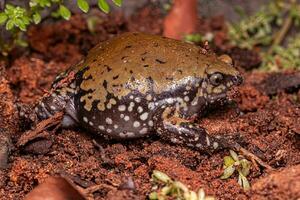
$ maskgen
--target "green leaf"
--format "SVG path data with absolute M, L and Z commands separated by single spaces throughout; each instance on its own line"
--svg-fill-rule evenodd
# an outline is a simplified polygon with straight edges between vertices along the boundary
M 25 25 L 29 25 L 30 23 L 30 19 L 26 16 L 25 15 L 22 19 L 22 20 Z
M 250 184 L 246 177 L 241 174 L 239 176 L 241 181 L 241 185 L 244 189 L 245 190 L 251 189 L 250 188 Z
M 6 7 L 7 10 L 14 10 L 15 8 L 13 5 L 7 4 Z
M 235 167 L 232 165 L 226 168 L 225 169 L 222 176 L 219 178 L 223 179 L 226 179 L 230 177 L 234 172 L 235 171 Z
M 6 26 L 6 30 L 11 30 L 14 26 L 14 21 L 10 19 L 10 20 L 7 21 Z
M 103 12 L 108 13 L 110 12 L 110 8 L 108 4 L 105 0 L 98 0 L 98 6 Z
M 149 195 L 149 199 L 152 200 L 157 200 L 158 199 L 158 195 L 157 192 L 151 192 Z
M 87 27 L 88 29 L 91 33 L 95 33 L 95 28 L 98 23 L 99 19 L 100 20 L 99 18 L 95 16 L 90 16 L 92 17 L 88 17 L 87 20 Z
M 194 43 L 198 43 L 202 41 L 203 40 L 203 36 L 199 34 L 187 34 L 189 35 L 185 35 L 184 40 L 185 38 L 185 41 Z
M 232 150 L 229 150 L 231 157 L 236 161 L 240 160 L 238 159 L 238 155 L 236 154 L 237 153 Z
M 152 178 L 156 179 L 157 180 L 161 181 L 165 183 L 171 182 L 172 181 L 170 177 L 164 173 L 157 170 L 154 170 L 152 174 Z
M 114 3 L 116 5 L 120 7 L 121 7 L 123 0 L 112 0 Z
M 9 4 L 7 4 L 5 10 L 4 10 L 8 17 L 16 16 L 15 15 L 15 11 L 14 13 L 15 7 Z
M 87 13 L 89 9 L 89 5 L 86 0 L 77 0 L 77 4 L 80 9 L 84 12 Z
M 28 45 L 28 44 L 25 40 L 19 39 L 17 41 L 16 39 L 16 44 L 22 47 L 27 47 Z
M 60 15 L 65 19 L 68 20 L 70 19 L 71 13 L 69 9 L 63 5 L 60 5 L 59 10 Z
M 4 24 L 7 19 L 8 18 L 6 14 L 4 13 L 0 13 L 0 26 L 1 24 L 2 26 L 3 22 Z
M 40 23 L 41 19 L 41 15 L 40 14 L 36 12 L 36 13 L 33 14 L 33 20 L 35 24 L 36 24 Z
M 55 10 L 57 11 L 53 11 L 51 14 L 52 17 L 55 18 L 59 18 L 61 16 L 59 12 L 59 10 Z
M 26 31 L 26 25 L 25 24 L 21 19 L 17 18 L 14 22 L 15 26 L 19 27 L 21 29 L 19 30 Z
M 166 185 L 168 186 L 165 186 L 162 188 L 160 193 L 164 196 L 170 194 L 172 190 L 172 186 Z
M 198 200 L 196 192 L 192 191 L 190 191 L 189 194 L 189 198 L 187 199 L 192 200 Z
M 175 181 L 173 184 L 175 188 L 178 188 L 184 192 L 188 192 L 189 191 L 186 185 L 185 186 L 182 182 L 178 181 Z
M 241 187 L 243 183 L 242 182 L 242 176 L 240 174 L 238 177 L 238 183 Z
M 205 200 L 205 193 L 203 189 L 201 187 L 198 191 L 198 200 Z
M 231 156 L 225 156 L 224 159 L 224 165 L 227 167 L 232 165 L 236 162 L 234 160 Z
M 43 8 L 46 7 L 50 7 L 51 5 L 51 1 L 49 0 L 31 0 L 30 2 L 30 6 L 33 7 L 38 5 Z
M 243 176 L 247 177 L 245 176 L 249 175 L 250 171 L 250 162 L 248 160 L 244 159 L 243 158 L 240 162 L 242 166 L 241 172 L 243 175 Z
M 34 0 L 30 0 L 29 5 L 30 7 L 34 7 L 38 5 L 36 1 Z

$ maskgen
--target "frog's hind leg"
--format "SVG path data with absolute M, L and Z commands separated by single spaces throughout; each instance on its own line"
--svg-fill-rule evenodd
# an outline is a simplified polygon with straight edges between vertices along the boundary
M 211 153 L 218 150 L 231 146 L 229 137 L 225 139 L 221 136 L 212 136 L 208 135 L 204 128 L 199 127 L 194 123 L 190 121 L 179 117 L 179 116 L 175 109 L 171 108 L 172 107 L 167 107 L 164 111 L 161 116 L 162 120 L 157 120 L 156 125 L 156 130 L 160 136 L 166 140 L 170 141 L 173 143 L 186 145 L 187 146 L 207 153 Z

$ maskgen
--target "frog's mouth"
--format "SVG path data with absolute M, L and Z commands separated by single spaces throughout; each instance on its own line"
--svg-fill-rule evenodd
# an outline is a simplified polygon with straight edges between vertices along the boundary
M 223 106 L 231 103 L 235 101 L 233 100 L 239 92 L 238 93 L 237 87 L 228 87 L 230 88 L 226 88 L 220 93 L 215 94 L 211 95 L 208 95 L 207 100 L 209 106 L 212 107 L 219 106 Z
M 226 81 L 222 84 L 215 86 L 210 85 L 210 89 L 207 91 L 208 90 L 203 91 L 206 93 L 206 99 L 209 105 L 218 105 L 218 106 L 222 105 L 222 106 L 233 101 L 232 99 L 238 94 L 237 86 L 238 86 L 243 82 L 243 78 L 240 76 L 235 76 L 233 77 L 227 77 Z
M 220 107 L 222 107 L 226 105 L 230 102 L 231 99 L 227 96 L 226 92 L 219 94 L 213 96 L 208 99 L 207 100 L 208 104 L 208 108 L 214 108 L 222 106 Z
M 218 94 L 213 96 L 208 99 L 209 104 L 214 104 L 219 103 L 217 104 L 222 104 L 226 103 L 229 99 L 225 91 L 224 93 Z

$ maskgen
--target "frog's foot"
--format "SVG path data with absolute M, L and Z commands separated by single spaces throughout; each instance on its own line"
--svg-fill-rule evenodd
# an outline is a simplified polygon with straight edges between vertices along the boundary
M 26 104 L 21 103 L 17 103 L 16 105 L 18 112 L 19 118 L 23 125 L 24 124 L 31 126 L 31 125 L 36 123 L 37 121 L 37 116 L 33 110 L 34 109 L 30 106 Z
M 238 151 L 244 156 L 250 160 L 251 160 L 251 161 L 256 169 L 260 169 L 259 168 L 258 164 L 259 165 L 267 169 L 268 170 L 274 170 L 274 168 L 273 168 L 269 165 L 263 161 L 257 156 L 250 152 L 244 148 L 237 144 L 236 144 L 234 148 L 237 152 Z
M 162 138 L 176 144 L 181 144 L 191 148 L 193 148 L 206 153 L 210 154 L 227 146 L 222 145 L 225 144 L 222 140 L 222 137 L 213 137 L 208 134 L 204 128 L 200 127 L 196 124 L 189 120 L 181 117 L 178 112 L 178 109 L 167 107 L 162 114 L 160 118 L 156 118 L 161 120 L 155 120 L 155 130 L 160 136 Z
M 18 148 L 19 147 L 23 146 L 29 142 L 34 140 L 38 138 L 44 138 L 48 136 L 48 132 L 44 131 L 47 129 L 51 127 L 55 127 L 55 130 L 59 127 L 64 114 L 63 112 L 58 112 L 53 116 L 47 119 L 42 121 L 37 124 L 35 129 L 34 130 L 30 130 L 24 133 L 19 139 L 17 143 Z

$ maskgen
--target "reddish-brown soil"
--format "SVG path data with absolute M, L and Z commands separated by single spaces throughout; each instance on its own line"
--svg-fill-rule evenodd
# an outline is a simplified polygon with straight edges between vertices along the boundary
M 211 134 L 226 134 L 239 133 L 242 146 L 260 157 L 276 170 L 271 172 L 252 168 L 249 178 L 252 187 L 251 191 L 246 192 L 237 184 L 237 176 L 224 181 L 219 178 L 222 173 L 223 157 L 229 154 L 227 150 L 211 155 L 204 154 L 188 148 L 163 142 L 157 137 L 146 138 L 132 141 L 122 142 L 107 141 L 102 138 L 94 136 L 83 130 L 59 130 L 50 134 L 48 139 L 30 147 L 27 151 L 22 151 L 13 145 L 6 169 L 0 171 L 0 199 L 21 199 L 36 186 L 50 176 L 60 175 L 66 177 L 76 185 L 85 188 L 99 184 L 104 184 L 117 188 L 131 177 L 135 184 L 135 190 L 110 190 L 107 186 L 93 194 L 95 199 L 145 199 L 151 190 L 150 174 L 155 169 L 164 172 L 174 179 L 181 181 L 192 189 L 204 188 L 205 192 L 220 199 L 300 199 L 300 142 L 300 92 L 284 93 L 285 86 L 279 87 L 277 95 L 270 97 L 267 89 L 268 83 L 263 81 L 272 74 L 257 72 L 243 72 L 245 83 L 239 89 L 240 93 L 235 99 L 238 104 L 216 109 L 201 120 L 200 124 L 208 129 Z M 100 23 L 96 25 L 95 34 L 91 34 L 87 29 L 85 17 L 74 15 L 70 21 L 47 22 L 40 26 L 31 28 L 28 34 L 31 50 L 20 57 L 16 57 L 11 61 L 11 65 L 0 64 L 0 136 L 11 136 L 14 145 L 23 132 L 24 125 L 18 119 L 14 105 L 16 101 L 29 104 L 33 103 L 43 95 L 44 91 L 49 89 L 51 82 L 57 74 L 78 61 L 85 55 L 88 49 L 98 42 L 112 37 L 116 34 L 127 31 L 139 31 L 162 34 L 162 18 L 158 11 L 149 7 L 139 11 L 136 15 L 126 20 L 120 13 L 109 16 L 100 14 Z M 226 52 L 223 21 L 220 17 L 211 22 L 207 20 L 204 24 L 207 30 L 215 30 L 219 36 L 215 39 L 222 47 L 217 51 Z M 243 63 L 245 52 L 241 52 L 243 56 L 235 56 L 237 62 Z M 250 54 L 249 59 L 257 64 L 258 58 Z M 239 54 L 239 50 L 229 51 Z M 264 87 L 259 86 L 264 83 Z M 288 72 L 292 74 L 297 72 Z

